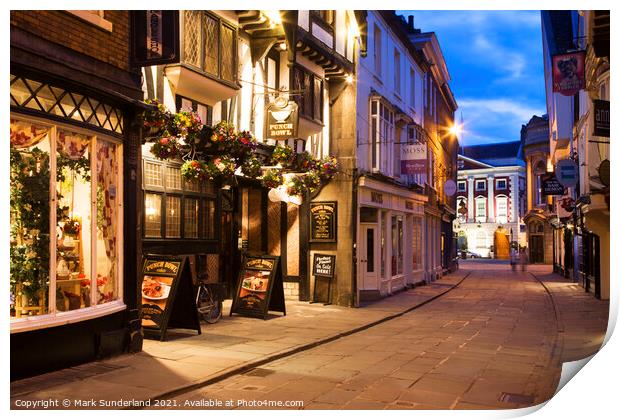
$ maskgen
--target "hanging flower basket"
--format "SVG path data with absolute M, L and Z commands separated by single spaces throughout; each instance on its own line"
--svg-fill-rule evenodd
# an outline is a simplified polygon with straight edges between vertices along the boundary
M 336 157 L 332 156 L 328 156 L 323 158 L 318 161 L 317 167 L 318 173 L 321 178 L 327 179 L 331 178 L 334 174 L 338 172 L 339 168 L 338 162 Z
M 295 165 L 296 169 L 300 172 L 312 171 L 316 168 L 317 162 L 311 154 L 307 151 L 303 151 L 295 156 Z
M 155 99 L 156 100 L 147 100 L 144 102 L 148 105 L 152 105 L 152 107 L 145 111 L 143 124 L 146 131 L 144 134 L 146 138 L 159 137 L 165 130 L 171 118 L 171 114 L 167 110 L 164 105 Z
M 262 181 L 262 185 L 268 188 L 277 188 L 282 185 L 283 185 L 284 181 L 284 176 L 283 178 L 282 172 L 276 169 L 269 169 L 263 174 Z
M 161 160 L 171 159 L 178 156 L 179 152 L 179 144 L 176 137 L 162 137 L 155 141 L 151 147 L 150 152 L 157 158 Z
M 208 170 L 206 164 L 197 160 L 191 160 L 183 163 L 181 167 L 181 173 L 184 178 L 189 181 L 193 180 L 197 180 L 197 181 L 205 179 L 208 175 Z
M 231 177 L 234 173 L 236 168 L 234 160 L 228 156 L 223 156 L 219 158 L 216 158 L 207 163 L 208 178 L 213 180 L 217 179 L 221 179 Z
M 303 177 L 304 185 L 306 189 L 310 192 L 314 192 L 321 184 L 321 179 L 319 175 L 316 171 L 310 171 Z
M 292 166 L 295 160 L 295 154 L 292 148 L 288 146 L 277 145 L 274 150 L 272 154 L 272 162 L 275 164 L 279 164 L 284 167 L 288 168 Z
M 287 193 L 291 196 L 303 196 L 307 190 L 306 184 L 303 176 L 298 175 L 291 178 L 286 184 L 287 188 Z
M 249 178 L 256 178 L 261 175 L 262 171 L 261 169 L 262 163 L 257 157 L 251 156 L 243 162 L 241 166 L 241 170 L 244 175 Z

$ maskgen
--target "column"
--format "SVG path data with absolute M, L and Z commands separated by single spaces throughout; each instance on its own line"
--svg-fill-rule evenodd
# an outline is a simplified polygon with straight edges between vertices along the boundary
M 468 176 L 468 194 L 467 207 L 468 211 L 467 220 L 468 223 L 473 223 L 475 220 L 475 215 L 474 211 L 475 211 L 474 188 L 474 176 Z
M 533 181 L 532 158 L 530 155 L 527 159 L 526 174 L 527 189 L 526 191 L 527 203 L 527 207 L 526 211 L 532 210 L 533 204 L 533 196 L 534 192 Z M 519 184 L 515 184 L 515 188 L 516 190 Z
M 510 176 L 511 181 L 510 190 L 510 220 L 513 224 L 518 222 L 519 210 L 518 196 L 519 182 L 517 173 Z
M 494 177 L 490 175 L 487 179 L 487 188 L 488 196 L 487 205 L 488 213 L 487 222 L 492 223 L 495 221 L 495 210 L 494 187 Z

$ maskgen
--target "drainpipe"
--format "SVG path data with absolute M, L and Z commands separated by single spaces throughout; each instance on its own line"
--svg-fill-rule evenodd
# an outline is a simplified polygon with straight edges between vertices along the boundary
M 352 253 L 352 282 L 351 307 L 359 307 L 359 300 L 357 286 L 357 242 L 358 226 L 357 222 L 358 192 L 358 188 L 359 174 L 357 168 L 353 168 L 352 185 L 352 236 L 353 240 Z

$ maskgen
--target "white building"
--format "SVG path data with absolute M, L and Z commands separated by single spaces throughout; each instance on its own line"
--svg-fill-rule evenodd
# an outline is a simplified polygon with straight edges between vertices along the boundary
M 491 257 L 505 259 L 509 257 L 509 243 L 516 242 L 523 247 L 527 242 L 522 218 L 526 209 L 526 173 L 521 154 L 521 141 L 500 143 L 462 147 L 458 159 L 457 202 L 457 220 L 455 220 L 455 231 L 459 232 L 459 250 L 467 249 L 484 257 Z

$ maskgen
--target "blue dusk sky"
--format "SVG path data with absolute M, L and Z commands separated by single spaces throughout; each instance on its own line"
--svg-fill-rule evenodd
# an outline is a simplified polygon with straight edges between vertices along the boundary
M 535 114 L 540 116 L 546 112 L 540 12 L 499 10 L 493 11 L 400 11 L 399 14 L 414 16 L 414 26 L 425 32 L 435 32 L 448 67 L 451 78 L 450 85 L 459 106 L 455 116 L 458 122 L 463 115 L 464 129 L 460 141 L 461 145 L 468 145 L 519 140 L 521 125 L 526 123 Z

